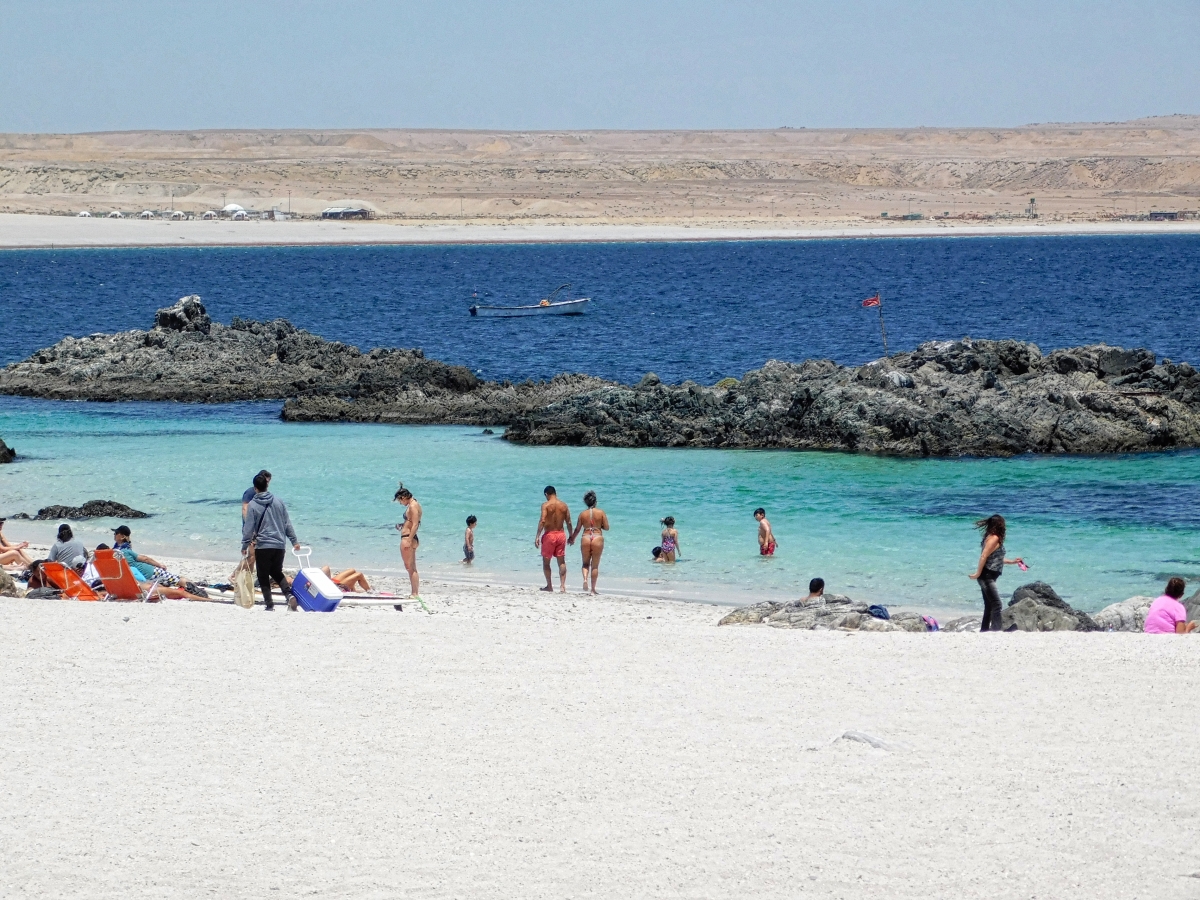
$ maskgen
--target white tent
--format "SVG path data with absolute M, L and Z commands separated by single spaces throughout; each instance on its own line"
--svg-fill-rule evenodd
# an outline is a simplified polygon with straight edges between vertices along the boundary
M 232 214 L 240 211 L 244 211 L 244 208 L 238 204 L 230 203 L 223 207 L 222 212 L 228 214 L 232 215 Z
M 107 218 L 115 218 L 117 219 L 124 218 L 124 215 L 120 211 L 114 210 L 108 214 Z
M 218 212 L 210 210 L 204 213 L 201 217 L 202 220 L 214 220 L 218 218 Z
M 89 211 L 86 210 L 79 212 L 77 217 L 92 217 L 92 215 Z
M 248 220 L 249 216 L 245 210 L 240 208 L 230 215 L 231 220 L 240 221 Z
M 186 218 L 186 214 L 184 212 L 179 210 L 175 210 L 170 214 L 170 219 L 175 220 L 181 220 Z
M 140 213 L 138 217 L 141 219 L 152 219 L 155 217 L 155 213 L 150 210 L 145 210 Z

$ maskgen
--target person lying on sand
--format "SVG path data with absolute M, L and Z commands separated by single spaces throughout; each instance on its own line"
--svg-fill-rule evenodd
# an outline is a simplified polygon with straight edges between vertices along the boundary
M 341 571 L 337 575 L 332 574 L 329 566 L 322 566 L 321 571 L 343 590 L 351 592 L 368 592 L 372 590 L 367 578 L 364 573 L 352 568 Z

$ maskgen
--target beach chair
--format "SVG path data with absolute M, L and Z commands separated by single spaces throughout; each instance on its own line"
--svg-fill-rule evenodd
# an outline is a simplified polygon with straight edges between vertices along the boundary
M 124 556 L 113 550 L 96 550 L 93 562 L 110 600 L 131 601 L 148 601 L 154 597 L 158 582 L 138 582 Z
M 74 570 L 59 562 L 42 562 L 41 569 L 44 577 L 67 598 L 82 601 L 99 601 L 99 596 Z

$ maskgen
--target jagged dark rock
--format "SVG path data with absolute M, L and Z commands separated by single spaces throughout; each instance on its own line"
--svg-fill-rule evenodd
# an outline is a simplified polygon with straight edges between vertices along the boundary
M 651 372 L 631 386 L 582 375 L 560 375 L 547 382 L 481 382 L 469 369 L 426 359 L 420 350 L 375 349 L 368 352 L 297 329 L 287 321 L 255 322 L 235 318 L 228 327 L 211 321 L 198 297 L 192 296 L 158 312 L 154 330 L 66 339 L 0 371 L 0 393 L 60 399 L 214 402 L 284 398 L 282 417 L 290 421 L 351 421 L 508 426 L 506 440 L 537 445 L 704 447 L 830 450 L 904 456 L 1005 456 L 1023 453 L 1125 453 L 1200 446 L 1200 374 L 1187 363 L 1159 362 L 1151 351 L 1096 345 L 1042 353 L 1036 345 L 1011 340 L 935 342 L 858 367 L 844 367 L 824 359 L 795 364 L 772 361 L 743 377 L 705 386 L 690 381 L 668 386 Z
M 1063 601 L 1050 585 L 1039 581 L 1016 588 L 1009 603 L 1002 611 L 1002 625 L 1005 630 L 1015 624 L 1020 631 L 1079 631 L 1090 632 L 1103 630 L 1088 614 L 1076 609 Z
M 149 514 L 114 501 L 100 500 L 86 501 L 81 507 L 72 507 L 61 505 L 48 506 L 38 510 L 37 514 L 32 516 L 24 512 L 9 517 L 15 520 L 79 520 L 99 518 L 139 519 L 151 517 Z
M 923 344 L 915 350 L 854 368 L 814 359 L 798 365 L 773 361 L 736 382 L 707 388 L 692 382 L 670 387 L 645 377 L 637 386 L 610 385 L 568 398 L 520 417 L 509 429 L 507 439 L 526 444 L 758 448 L 835 450 L 905 456 L 1005 456 L 1023 453 L 1088 453 L 1134 452 L 1200 446 L 1200 375 L 1189 364 L 1157 364 L 1153 352 L 1096 345 L 1044 354 L 1034 345 L 1015 341 L 965 341 Z
M 16 453 L 14 449 L 8 447 L 4 441 L 0 438 L 0 464 L 9 463 L 13 462 L 16 457 Z

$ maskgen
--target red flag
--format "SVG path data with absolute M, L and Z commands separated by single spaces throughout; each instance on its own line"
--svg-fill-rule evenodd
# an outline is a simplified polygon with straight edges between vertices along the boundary
M 862 303 L 863 308 L 871 307 L 877 307 L 881 306 L 881 299 L 878 293 L 872 297 L 866 298 Z

